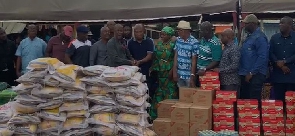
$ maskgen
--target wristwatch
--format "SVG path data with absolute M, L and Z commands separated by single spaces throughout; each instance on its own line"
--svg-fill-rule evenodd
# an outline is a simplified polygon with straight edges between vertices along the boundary
M 206 71 L 208 69 L 204 68 L 202 70 Z
M 253 75 L 252 72 L 250 72 L 248 73 L 252 76 Z
M 192 73 L 192 74 L 189 75 L 194 76 L 196 75 Z

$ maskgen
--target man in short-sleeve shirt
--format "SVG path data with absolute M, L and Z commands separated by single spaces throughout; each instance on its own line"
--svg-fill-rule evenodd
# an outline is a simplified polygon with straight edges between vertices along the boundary
M 71 64 L 79 65 L 80 66 L 85 67 L 89 66 L 89 58 L 91 43 L 92 42 L 87 39 L 88 38 L 87 35 L 89 31 L 89 30 L 87 27 L 83 26 L 79 26 L 77 29 L 77 39 L 74 40 L 66 51 L 65 59 L 66 63 Z
M 202 37 L 203 37 L 200 43 L 199 50 L 199 54 L 197 63 L 198 73 L 199 76 L 203 76 L 207 70 L 211 70 L 217 67 L 218 67 L 219 63 L 221 59 L 222 53 L 222 48 L 221 44 L 219 40 L 213 33 L 213 25 L 209 22 L 206 21 L 201 24 L 201 30 L 200 32 Z
M 191 30 L 190 23 L 185 21 L 180 21 L 177 27 L 178 29 L 178 33 L 179 37 L 177 38 L 174 50 L 175 50 L 174 63 L 173 73 L 173 77 L 175 81 L 178 81 L 178 86 L 181 87 L 195 87 L 195 82 L 196 64 L 198 52 L 198 47 L 199 43 L 198 40 L 191 35 L 190 30 Z
M 44 57 L 45 55 L 46 46 L 47 46 L 46 42 L 41 39 L 37 37 L 36 38 L 37 32 L 37 27 L 34 25 L 29 25 L 28 28 L 28 37 L 21 41 L 20 45 L 19 45 L 15 54 L 17 57 L 16 72 L 17 76 L 20 76 L 28 71 L 27 67 L 30 61 L 32 61 L 32 60 Z

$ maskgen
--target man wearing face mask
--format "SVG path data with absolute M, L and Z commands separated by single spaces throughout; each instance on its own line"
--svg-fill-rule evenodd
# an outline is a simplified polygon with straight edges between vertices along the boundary
M 240 63 L 239 74 L 241 77 L 241 88 L 240 97 L 243 99 L 256 99 L 260 100 L 261 99 L 261 95 L 263 84 L 266 79 L 267 70 L 268 70 L 269 47 L 268 40 L 266 36 L 261 30 L 258 26 L 259 21 L 258 20 L 256 16 L 252 14 L 251 14 L 247 16 L 246 17 L 243 21 L 245 24 L 245 28 L 244 28 L 248 35 L 242 45 L 241 52 L 241 58 Z

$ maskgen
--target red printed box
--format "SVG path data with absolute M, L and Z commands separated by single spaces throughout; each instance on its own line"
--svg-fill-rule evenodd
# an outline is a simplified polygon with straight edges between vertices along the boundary
M 228 109 L 230 110 L 226 109 L 218 108 L 220 109 L 215 109 L 213 110 L 213 114 L 214 118 L 220 118 L 218 117 L 225 118 L 234 118 L 234 110 L 232 109 Z
M 274 100 L 263 100 L 262 103 L 262 112 L 265 111 L 275 111 L 279 112 L 283 114 L 283 103 L 282 101 Z
M 201 87 L 200 88 L 204 90 L 215 90 L 219 91 L 220 89 L 220 81 L 210 81 L 208 82 L 201 82 Z
M 235 130 L 234 124 L 235 124 L 234 118 L 214 118 L 214 122 L 213 123 L 214 127 L 214 131 L 229 130 Z
M 246 100 L 241 99 L 237 100 L 237 105 L 238 111 L 243 110 L 257 110 L 258 108 L 258 101 L 256 100 Z
M 208 82 L 213 81 L 219 81 L 219 73 L 217 72 L 209 71 L 207 72 L 206 72 L 204 76 L 200 76 L 199 78 L 200 82 L 207 82 L 210 81 Z
M 287 102 L 286 105 L 287 119 L 293 120 L 294 118 L 295 120 L 295 109 L 294 105 L 290 104 L 290 102 Z
M 239 119 L 239 130 L 244 130 L 248 128 L 249 129 L 254 129 L 259 128 L 259 130 L 261 125 L 259 124 L 261 123 L 259 118 L 257 119 Z
M 239 111 L 239 119 L 260 119 L 260 111 L 258 110 L 243 110 Z
M 234 103 L 230 101 L 214 101 L 213 104 L 213 108 L 216 109 L 222 108 L 225 109 L 223 108 L 228 109 L 234 109 Z
M 236 91 L 217 91 L 216 94 L 216 101 L 231 101 L 235 102 L 237 99 L 237 95 Z
M 234 117 L 234 107 L 233 102 L 227 101 L 214 101 L 213 104 L 213 116 L 216 117 Z
M 285 124 L 286 130 L 285 129 L 286 136 L 294 136 L 295 130 L 293 123 L 293 121 L 289 119 L 287 119 Z
M 266 130 L 270 129 L 283 130 L 285 126 L 284 121 L 285 120 L 263 120 L 263 125 L 262 123 L 264 131 L 266 128 Z
M 265 130 L 264 131 L 264 136 L 285 136 L 285 131 L 283 130 L 267 129 Z
M 242 128 L 242 130 L 240 127 L 239 131 L 239 135 L 242 136 L 260 136 L 260 132 L 261 132 L 260 128 L 244 128 L 246 129 Z
M 295 92 L 293 91 L 287 91 L 285 94 L 285 101 L 288 102 L 295 102 Z
M 263 121 L 266 120 L 283 120 L 284 116 L 283 117 L 283 113 L 275 111 L 262 111 L 262 117 Z

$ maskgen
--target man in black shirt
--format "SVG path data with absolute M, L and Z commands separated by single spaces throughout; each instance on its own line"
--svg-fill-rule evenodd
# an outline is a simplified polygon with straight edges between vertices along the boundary
M 7 39 L 7 36 L 4 29 L 2 28 L 0 28 L 0 82 L 5 82 L 9 84 L 10 85 L 15 85 L 14 79 L 15 80 L 16 78 L 15 69 L 14 65 L 16 60 L 16 56 L 14 55 L 16 51 L 16 47 L 15 43 Z

